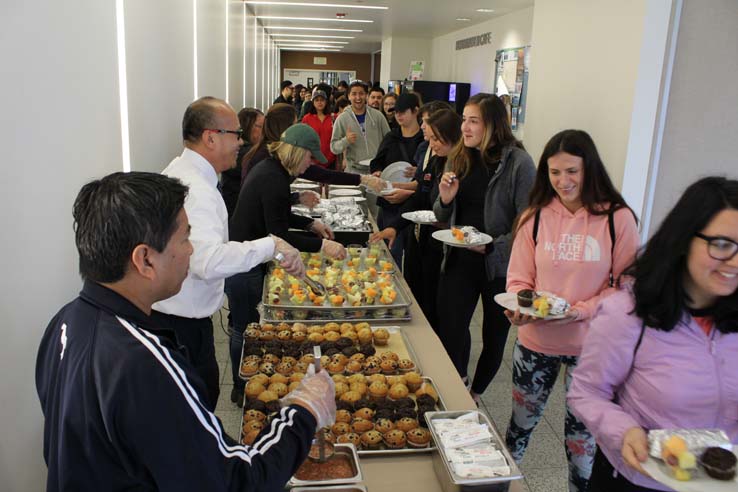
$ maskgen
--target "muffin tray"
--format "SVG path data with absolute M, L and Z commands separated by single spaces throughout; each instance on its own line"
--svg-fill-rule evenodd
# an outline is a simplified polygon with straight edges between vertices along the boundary
M 401 455 L 424 454 L 433 452 L 437 449 L 432 432 L 431 433 L 431 439 L 427 447 L 423 448 L 413 448 L 407 447 L 400 449 L 387 449 L 382 443 L 382 448 L 374 450 L 363 449 L 359 448 L 357 452 L 361 456 L 390 456 Z M 435 389 L 438 396 L 438 400 L 436 404 L 437 411 L 446 411 L 446 406 L 443 397 L 431 378 L 427 377 L 423 377 L 423 382 L 428 383 Z
M 293 492 L 368 492 L 368 490 L 365 486 L 358 484 L 350 484 L 348 485 L 325 486 L 295 487 L 290 490 Z
M 399 326 L 370 326 L 373 332 L 382 327 L 386 329 L 390 334 L 387 344 L 382 346 L 373 344 L 378 353 L 389 351 L 397 353 L 400 359 L 411 359 L 415 364 L 415 371 L 422 374 L 422 369 L 418 361 L 419 360 L 405 332 Z M 246 340 L 243 341 L 240 360 L 243 361 L 245 357 L 245 346 Z M 248 380 L 249 376 L 245 375 L 239 368 L 239 375 L 243 380 Z M 317 325 L 316 323 L 306 324 L 308 327 Z

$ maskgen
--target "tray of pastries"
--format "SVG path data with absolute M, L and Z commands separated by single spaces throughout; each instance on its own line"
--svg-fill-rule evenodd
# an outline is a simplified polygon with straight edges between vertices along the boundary
M 395 265 L 384 247 L 372 245 L 368 249 L 357 246 L 348 246 L 348 257 L 344 260 L 335 260 L 325 257 L 320 253 L 302 253 L 307 277 L 326 286 L 326 295 L 317 295 L 301 280 L 288 274 L 276 264 L 271 264 L 264 280 L 262 306 L 262 319 L 271 322 L 290 320 L 350 320 L 354 321 L 385 320 L 409 320 L 411 299 L 402 282 L 394 276 Z

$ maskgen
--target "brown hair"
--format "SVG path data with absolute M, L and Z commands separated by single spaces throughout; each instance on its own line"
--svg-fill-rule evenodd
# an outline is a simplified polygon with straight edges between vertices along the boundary
M 495 95 L 479 93 L 469 99 L 465 106 L 476 105 L 480 110 L 485 129 L 481 144 L 481 153 L 484 163 L 490 165 L 500 160 L 500 152 L 504 147 L 512 145 L 524 150 L 523 144 L 512 133 L 505 107 L 500 98 Z M 468 173 L 473 162 L 473 153 L 477 150 L 465 146 L 461 138 L 447 159 L 451 164 L 451 169 L 461 180 Z
M 294 124 L 297 118 L 297 113 L 295 107 L 290 104 L 278 103 L 271 106 L 268 110 L 265 116 L 264 127 L 264 136 L 261 143 L 252 147 L 244 157 L 243 162 L 245 163 L 250 161 L 259 149 L 265 148 L 270 143 L 279 141 L 281 134 L 288 128 Z
M 461 138 L 461 117 L 454 111 L 450 109 L 441 109 L 432 113 L 429 117 L 427 123 L 435 136 L 445 144 L 455 145 Z

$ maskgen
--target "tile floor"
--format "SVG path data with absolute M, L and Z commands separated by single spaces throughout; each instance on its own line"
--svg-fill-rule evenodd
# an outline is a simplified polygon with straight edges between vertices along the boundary
M 553 391 L 543 418 L 531 439 L 530 445 L 521 466 L 528 492 L 564 492 L 568 490 L 568 472 L 563 442 L 564 406 L 563 378 L 560 376 Z M 221 392 L 216 413 L 223 423 L 226 431 L 232 436 L 238 437 L 241 420 L 241 410 L 229 400 L 232 386 L 228 344 L 228 338 L 221 326 L 226 326 L 227 316 L 225 310 L 213 317 L 215 330 L 216 354 L 221 370 Z M 516 333 L 514 328 L 510 330 L 503 363 L 496 377 L 482 397 L 482 408 L 493 421 L 504 436 L 509 421 L 511 409 L 511 355 Z M 479 308 L 472 319 L 472 348 L 470 372 L 472 372 L 481 349 L 481 308 Z

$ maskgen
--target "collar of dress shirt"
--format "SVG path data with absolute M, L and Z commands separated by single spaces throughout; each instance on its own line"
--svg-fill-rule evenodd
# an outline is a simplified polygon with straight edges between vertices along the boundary
M 192 164 L 199 174 L 200 174 L 214 187 L 216 187 L 218 183 L 218 177 L 213 166 L 202 155 L 191 149 L 185 147 L 182 154 L 182 157 Z

